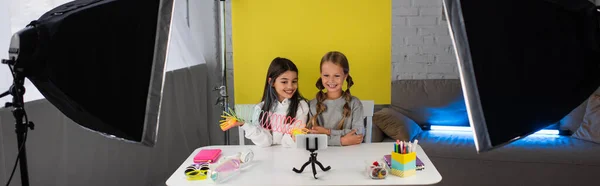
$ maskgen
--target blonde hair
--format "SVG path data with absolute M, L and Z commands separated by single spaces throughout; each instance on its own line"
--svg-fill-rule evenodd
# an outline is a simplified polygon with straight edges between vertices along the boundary
M 338 130 L 343 128 L 345 119 L 349 117 L 351 113 L 350 103 L 352 99 L 352 96 L 350 92 L 350 88 L 354 83 L 351 76 L 349 74 L 349 65 L 348 61 L 346 57 L 343 53 L 336 51 L 332 51 L 327 53 L 323 56 L 321 60 L 320 65 L 322 68 L 323 63 L 328 62 L 338 65 L 343 68 L 343 72 L 347 75 L 346 81 L 347 83 L 347 88 L 342 95 L 346 102 L 344 106 L 343 117 L 339 122 L 337 126 Z M 316 105 L 316 114 L 311 119 L 309 123 L 314 126 L 320 126 L 317 122 L 317 117 L 325 111 L 326 107 L 323 103 L 327 97 L 326 93 L 322 91 L 325 87 L 324 88 L 321 77 L 316 81 L 316 86 L 319 90 L 316 95 L 317 104 Z

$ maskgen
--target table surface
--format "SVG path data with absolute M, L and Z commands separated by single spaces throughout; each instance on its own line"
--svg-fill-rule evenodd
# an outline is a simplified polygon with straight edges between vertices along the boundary
M 301 173 L 296 173 L 291 170 L 295 167 L 299 169 L 303 164 L 309 160 L 310 154 L 306 149 L 286 148 L 280 146 L 260 147 L 252 145 L 208 146 L 196 149 L 190 155 L 169 178 L 165 183 L 170 186 L 197 185 L 428 185 L 435 184 L 441 181 L 442 177 L 421 147 L 417 146 L 417 156 L 425 165 L 425 169 L 417 172 L 415 176 L 402 178 L 389 174 L 386 179 L 378 180 L 370 179 L 365 171 L 367 164 L 380 159 L 386 154 L 390 154 L 393 150 L 393 143 L 364 143 L 359 145 L 339 147 L 330 147 L 318 151 L 317 159 L 325 166 L 331 166 L 331 170 L 324 172 L 316 165 L 318 179 L 314 179 L 310 165 Z M 237 177 L 229 179 L 222 183 L 214 183 L 208 179 L 204 180 L 190 181 L 186 180 L 184 173 L 185 168 L 193 163 L 193 156 L 198 153 L 200 149 L 211 149 L 218 148 L 222 150 L 222 157 L 230 156 L 250 148 L 255 154 L 250 166 L 243 169 Z

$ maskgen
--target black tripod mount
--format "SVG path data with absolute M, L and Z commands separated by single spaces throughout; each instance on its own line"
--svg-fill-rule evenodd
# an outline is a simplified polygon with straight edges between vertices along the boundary
M 305 163 L 303 165 L 299 170 L 294 167 L 293 170 L 294 172 L 298 173 L 302 173 L 306 166 L 307 166 L 310 164 L 311 164 L 314 178 L 317 179 L 316 174 L 317 173 L 315 165 L 316 164 L 320 167 L 322 171 L 327 171 L 331 169 L 331 167 L 330 166 L 324 167 L 317 159 L 317 153 L 314 152 L 317 150 L 318 150 L 318 138 L 315 138 L 315 148 L 313 149 L 312 150 L 309 146 L 309 138 L 306 138 L 306 145 L 307 143 L 306 149 L 311 152 L 309 160 Z

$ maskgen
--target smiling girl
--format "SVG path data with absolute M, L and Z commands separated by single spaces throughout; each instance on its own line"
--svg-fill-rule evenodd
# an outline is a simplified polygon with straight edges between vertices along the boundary
M 309 112 L 308 104 L 298 91 L 298 70 L 295 64 L 288 59 L 277 57 L 271 63 L 268 70 L 261 103 L 255 106 L 251 123 L 237 122 L 236 125 L 241 127 L 245 132 L 245 137 L 251 140 L 257 146 L 265 147 L 277 144 L 281 144 L 285 147 L 290 147 L 295 146 L 295 138 L 289 133 L 293 127 L 306 127 L 304 126 L 295 126 L 299 124 L 302 125 L 306 124 L 308 112 Z
M 310 101 L 310 113 L 312 117 L 309 122 L 311 126 L 311 133 L 322 134 L 327 134 L 329 137 L 328 143 L 332 146 L 343 146 L 359 144 L 363 142 L 364 121 L 362 104 L 358 98 L 351 95 L 350 89 L 354 83 L 349 73 L 349 64 L 345 55 L 340 52 L 332 51 L 323 56 L 320 63 L 320 77 L 317 81 L 316 86 L 319 90 L 315 99 Z M 347 82 L 347 90 L 342 90 L 344 81 Z M 324 88 L 328 92 L 323 92 Z

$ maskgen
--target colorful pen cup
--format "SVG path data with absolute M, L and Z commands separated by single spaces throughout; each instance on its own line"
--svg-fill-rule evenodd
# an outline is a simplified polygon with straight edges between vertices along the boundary
M 407 177 L 412 176 L 416 174 L 416 153 L 414 152 L 403 154 L 392 152 L 391 155 L 391 169 L 390 173 L 393 175 L 401 177 Z

